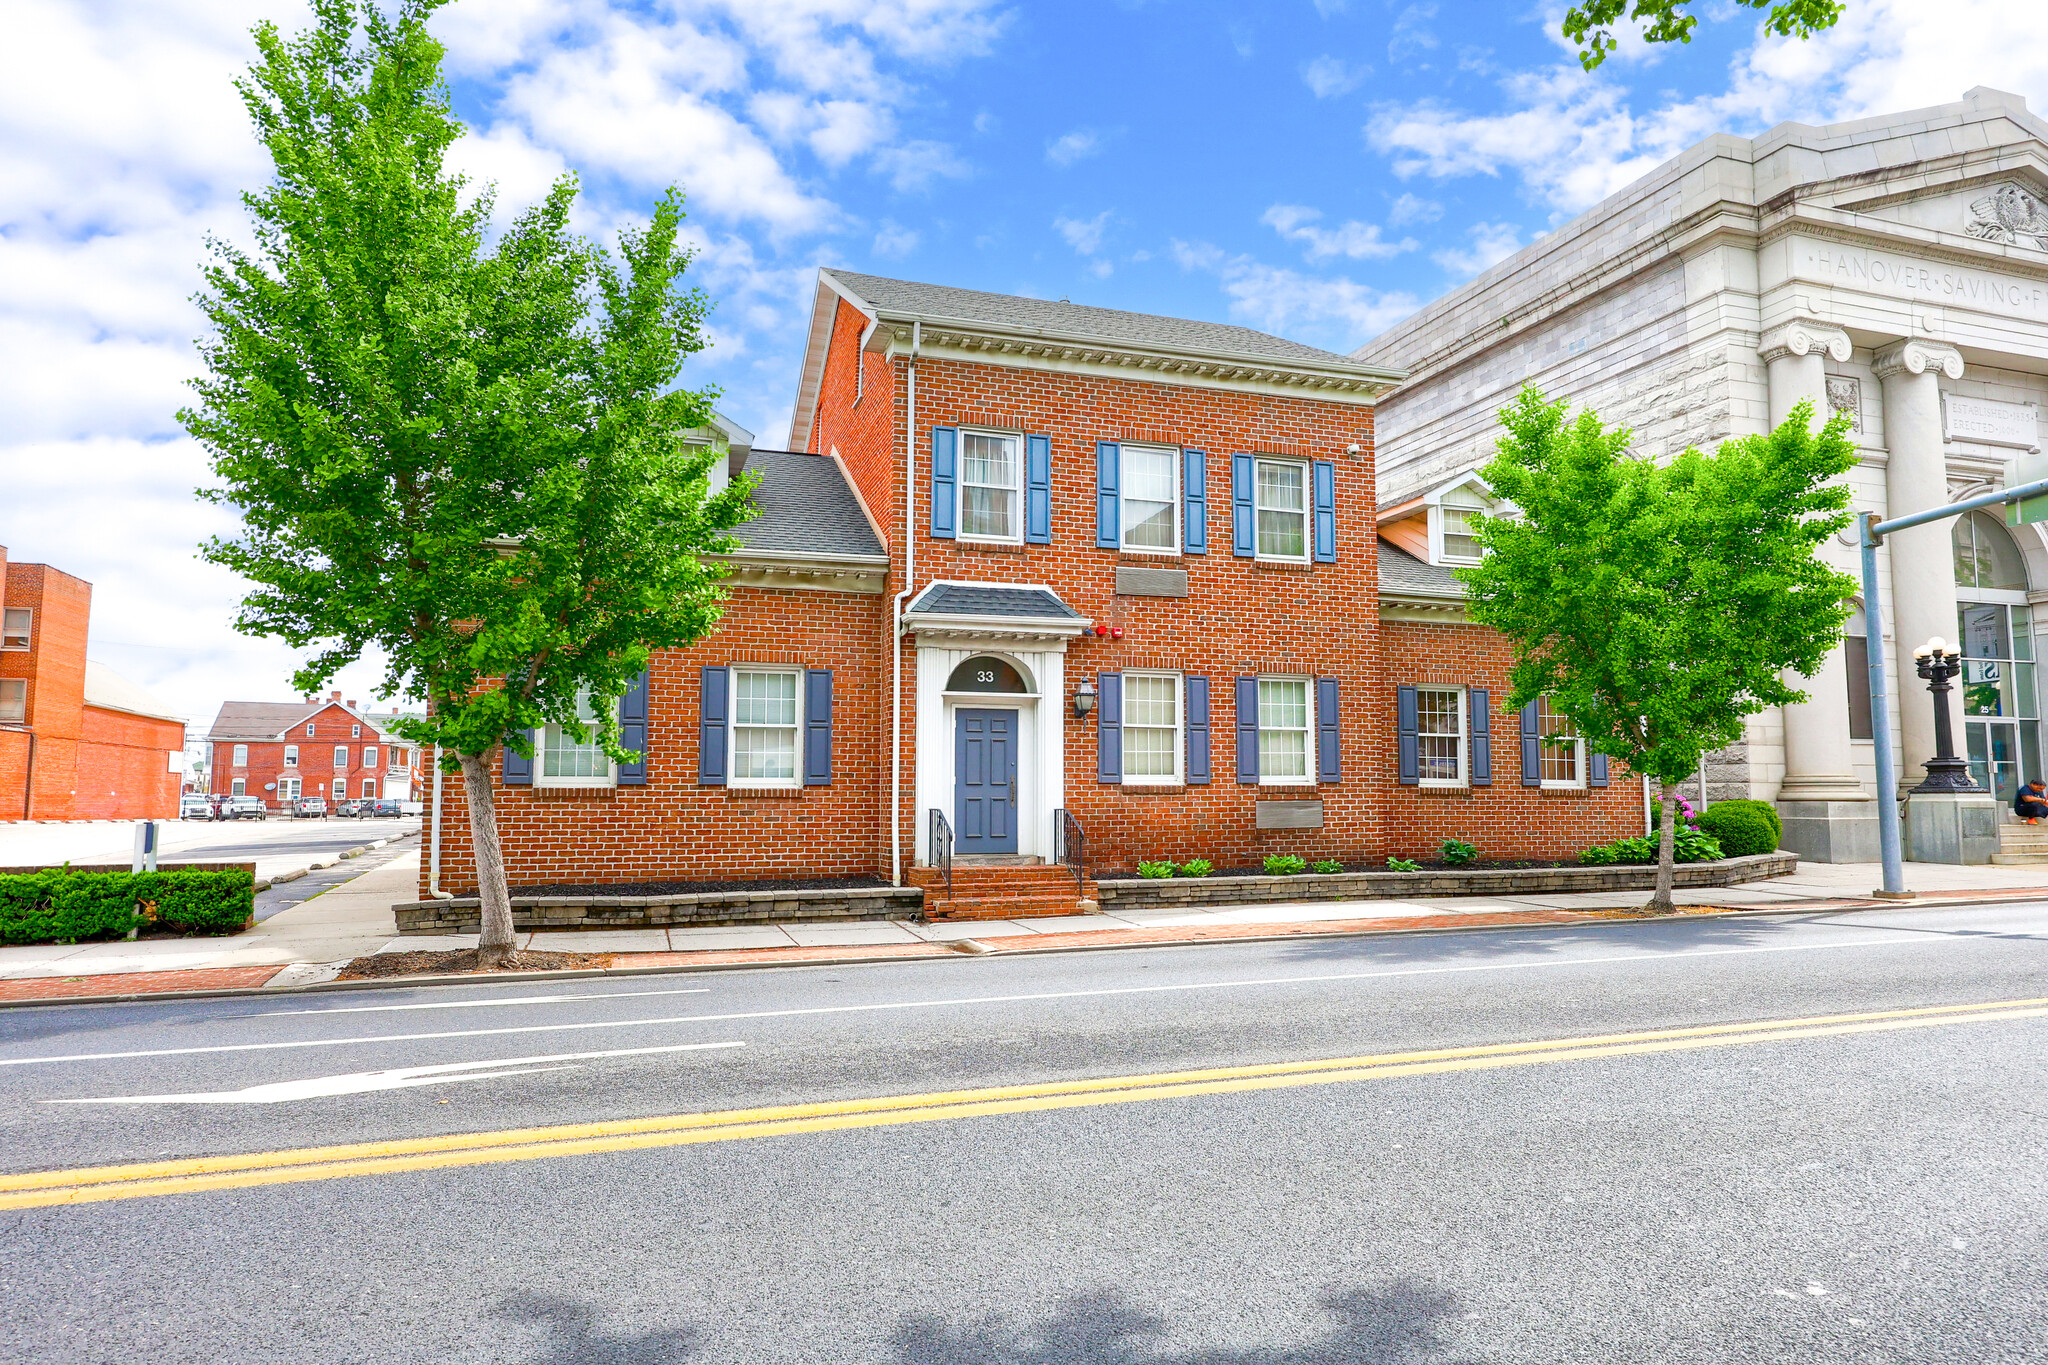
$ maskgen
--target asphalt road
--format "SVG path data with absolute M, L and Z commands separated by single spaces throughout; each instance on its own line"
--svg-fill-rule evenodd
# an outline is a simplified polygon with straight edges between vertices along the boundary
M 1233 1365 L 1417 1362 L 2039 1362 L 2048 1339 L 2048 1107 L 2043 1104 L 2048 1005 L 1942 1009 L 2048 996 L 2048 905 L 905 962 L 869 966 L 0 1012 L 0 1165 L 15 1173 L 263 1152 L 229 1169 L 150 1168 L 181 1191 L 53 1177 L 68 1206 L 32 1182 L 0 1179 L 10 1292 L 0 1300 L 0 1361 L 598 1362 L 1110 1362 Z M 792 1105 L 697 1128 L 608 1121 Z M 512 1127 L 581 1125 L 544 1157 Z M 1084 1089 L 1082 1080 L 1194 1070 L 1202 1077 Z M 309 1159 L 291 1150 L 337 1142 L 378 1147 Z M 1795 1028 L 1756 1025 L 1842 1014 L 1869 1017 Z M 895 1108 L 830 1103 L 916 1095 Z M 1329 1058 L 1407 1057 L 1331 1069 Z
M 272 858 L 286 852 L 312 857 L 326 856 L 379 839 L 389 839 L 419 832 L 423 823 L 417 818 L 395 819 L 347 819 L 337 818 L 294 820 L 277 817 L 261 822 L 227 821 L 209 823 L 209 834 L 174 850 L 178 861 L 244 861 Z

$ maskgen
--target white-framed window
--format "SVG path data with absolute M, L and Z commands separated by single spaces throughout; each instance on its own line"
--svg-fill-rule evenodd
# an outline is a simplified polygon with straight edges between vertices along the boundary
M 360 724 L 352 724 L 351 729 L 351 738 L 361 738 L 362 728 Z
M 1180 674 L 1160 672 L 1126 672 L 1122 674 L 1122 781 L 1128 785 L 1172 785 L 1182 781 L 1183 729 L 1182 680 Z
M 1309 469 L 1304 461 L 1263 459 L 1255 461 L 1254 488 L 1256 551 L 1257 557 L 1305 562 L 1309 557 Z
M 1121 548 L 1140 553 L 1178 554 L 1181 550 L 1180 524 L 1180 453 L 1179 449 L 1127 444 L 1120 449 L 1121 511 Z
M 0 648 L 12 650 L 27 650 L 31 643 L 33 610 L 28 608 L 7 608 L 0 615 Z
M 1466 698 L 1463 689 L 1418 687 L 1416 691 L 1417 721 L 1417 750 L 1420 785 L 1426 787 L 1461 787 L 1467 785 Z
M 25 722 L 27 685 L 26 679 L 0 679 L 0 722 L 20 723 Z
M 1472 532 L 1471 517 L 1486 510 L 1486 503 L 1474 492 L 1466 487 L 1447 492 L 1441 499 L 1437 511 L 1436 543 L 1437 561 L 1442 564 L 1478 564 L 1483 556 L 1482 549 Z
M 349 766 L 349 746 L 335 746 L 333 753 L 333 768 L 338 771 L 345 771 Z
M 1587 769 L 1584 739 L 1577 736 L 1569 719 L 1552 707 L 1548 697 L 1537 700 L 1537 722 L 1541 786 L 1548 788 L 1579 788 L 1585 786 Z
M 302 789 L 302 779 L 296 776 L 280 776 L 277 785 L 277 796 L 280 803 L 298 800 Z
M 1312 679 L 1304 677 L 1261 677 L 1257 683 L 1259 776 L 1260 785 L 1314 785 L 1314 732 Z
M 287 767 L 297 767 L 299 762 L 299 754 L 298 745 L 283 745 L 283 765 Z
M 377 779 L 372 778 L 365 778 L 362 782 L 361 797 L 375 799 L 379 794 Z
M 249 750 L 247 744 L 237 744 L 232 747 L 232 756 L 231 766 L 239 768 L 247 766 Z
M 230 795 L 236 797 L 247 795 L 246 778 L 236 778 L 231 780 Z
M 312 723 L 308 723 L 306 727 L 306 737 L 311 738 L 315 737 L 316 733 L 316 726 Z
M 541 733 L 534 778 L 535 786 L 573 788 L 608 787 L 615 783 L 614 765 L 597 741 L 596 728 L 599 716 L 588 690 L 579 692 L 576 705 L 578 719 L 585 728 L 587 737 L 579 740 L 574 733 L 559 724 L 548 724 Z
M 799 784 L 798 761 L 801 720 L 801 671 L 796 669 L 735 666 L 731 671 L 731 718 L 730 723 L 731 785 L 746 787 L 793 788 Z
M 1022 543 L 1022 440 L 1018 434 L 964 429 L 960 430 L 959 488 L 960 502 L 959 537 L 963 539 Z
M 362 765 L 366 769 L 374 769 L 377 765 L 378 750 L 375 745 L 364 747 Z

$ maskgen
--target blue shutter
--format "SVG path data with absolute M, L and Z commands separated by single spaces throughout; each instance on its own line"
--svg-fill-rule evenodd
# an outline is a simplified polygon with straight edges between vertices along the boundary
M 1103 673 L 1098 675 L 1098 781 L 1105 783 L 1120 783 L 1122 779 L 1121 756 L 1121 673 Z
M 1336 562 L 1335 476 L 1334 463 L 1330 461 L 1313 461 L 1312 465 L 1313 499 L 1313 557 L 1316 562 Z
M 1416 688 L 1411 685 L 1397 685 L 1397 777 L 1400 785 L 1419 785 L 1418 701 Z
M 1490 694 L 1487 689 L 1471 688 L 1468 692 L 1470 751 L 1470 784 L 1475 787 L 1492 785 L 1490 734 Z
M 648 770 L 648 734 L 650 675 L 644 668 L 628 685 L 619 702 L 618 713 L 621 746 L 638 754 L 637 760 L 619 763 L 616 778 L 617 785 L 646 785 Z
M 932 432 L 931 447 L 931 500 L 930 533 L 932 538 L 957 539 L 957 427 L 935 427 Z
M 1097 450 L 1096 491 L 1097 547 L 1114 549 L 1120 547 L 1119 473 L 1120 447 L 1115 443 L 1098 441 Z
M 729 671 L 720 667 L 704 667 L 700 674 L 699 785 L 724 786 L 727 781 L 727 736 Z
M 1187 448 L 1183 453 L 1183 549 L 1188 554 L 1205 554 L 1207 550 L 1207 492 L 1205 451 Z
M 1341 781 L 1341 731 L 1339 723 L 1338 679 L 1323 678 L 1316 680 L 1317 782 L 1334 783 Z
M 1233 555 L 1240 557 L 1253 557 L 1256 553 L 1256 542 L 1253 494 L 1254 472 L 1254 457 L 1246 452 L 1232 455 L 1232 505 Z
M 503 749 L 502 784 L 508 786 L 529 786 L 533 785 L 534 759 L 519 753 L 512 747 L 509 735 Z M 531 730 L 518 732 L 532 742 L 536 732 Z
M 1050 436 L 1027 434 L 1025 438 L 1025 540 L 1030 543 L 1050 544 Z
M 1589 755 L 1588 765 L 1589 773 L 1588 781 L 1591 787 L 1602 788 L 1609 786 L 1609 762 L 1607 754 L 1594 753 Z
M 1540 738 L 1538 728 L 1537 703 L 1532 700 L 1520 713 L 1521 784 L 1525 787 L 1541 787 Z
M 832 780 L 832 698 L 833 674 L 831 669 L 810 669 L 805 672 L 805 701 L 804 786 L 829 785 Z
M 1186 782 L 1191 785 L 1208 784 L 1211 780 L 1211 734 L 1208 678 L 1204 676 L 1186 676 L 1184 680 L 1186 719 Z
M 1240 784 L 1257 784 L 1259 780 L 1258 741 L 1258 681 L 1256 677 L 1240 677 L 1236 679 L 1235 692 L 1236 776 Z

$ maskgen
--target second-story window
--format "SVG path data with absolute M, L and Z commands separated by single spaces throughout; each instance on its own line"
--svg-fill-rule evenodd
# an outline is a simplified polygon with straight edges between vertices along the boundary
M 366 746 L 363 755 L 363 768 L 372 769 L 376 768 L 378 751 L 376 746 Z
M 283 764 L 287 767 L 297 767 L 299 762 L 299 751 L 297 745 L 285 745 L 283 751 Z
M 333 753 L 333 767 L 338 771 L 346 770 L 349 765 L 349 750 L 347 746 L 335 746 Z
M 1122 509 L 1121 547 L 1140 552 L 1177 553 L 1181 550 L 1179 520 L 1179 450 L 1126 444 L 1121 447 Z
M 247 766 L 249 750 L 247 744 L 235 744 L 232 749 L 232 757 L 231 766 L 239 768 Z
M 1262 459 L 1257 462 L 1255 480 L 1257 555 L 1262 558 L 1306 561 L 1309 549 L 1306 465 L 1296 461 Z
M 15 650 L 26 650 L 31 646 L 32 608 L 9 608 L 0 614 L 0 621 L 4 621 L 4 625 L 0 625 L 0 648 Z
M 966 539 L 1017 542 L 1021 540 L 1021 441 L 1016 435 L 964 430 L 960 434 L 960 537 Z

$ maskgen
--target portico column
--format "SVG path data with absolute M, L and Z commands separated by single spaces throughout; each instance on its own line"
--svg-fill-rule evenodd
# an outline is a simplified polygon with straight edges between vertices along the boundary
M 1839 643 L 1810 677 L 1788 673 L 1784 681 L 1808 693 L 1809 700 L 1783 707 L 1785 774 L 1778 796 L 1785 848 L 1811 861 L 1835 862 L 1868 861 L 1878 857 L 1874 802 L 1855 774 L 1849 722 L 1847 665 L 1843 647 Z M 1801 400 L 1812 404 L 1811 427 L 1817 430 L 1827 417 L 1824 360 L 1847 361 L 1852 351 L 1849 337 L 1841 328 L 1809 319 L 1796 319 L 1765 334 L 1759 349 L 1767 365 L 1771 427 L 1782 425 Z
M 1900 702 L 1902 740 L 1898 775 L 1902 789 L 1916 785 L 1926 775 L 1922 765 L 1935 753 L 1933 712 L 1924 691 L 1911 681 L 1915 676 L 1913 650 L 1934 635 L 1952 641 L 1959 631 L 1952 549 L 1952 522 L 1939 521 L 1889 534 L 1896 677 Z M 1873 369 L 1881 382 L 1887 452 L 1888 515 L 1893 518 L 1947 504 L 1949 499 L 1937 377 L 1961 378 L 1964 364 L 1955 347 L 1919 338 L 1891 343 L 1877 352 Z M 1874 648 L 1879 628 L 1874 621 L 1871 628 Z

